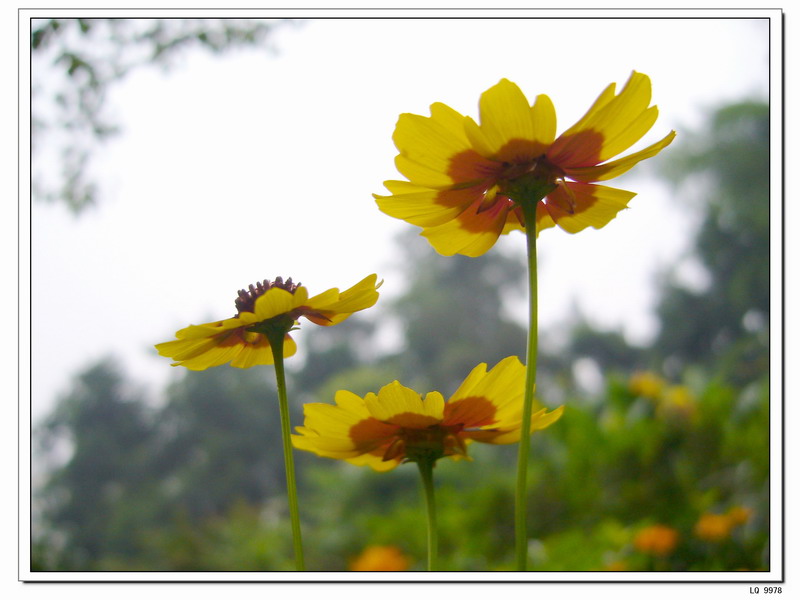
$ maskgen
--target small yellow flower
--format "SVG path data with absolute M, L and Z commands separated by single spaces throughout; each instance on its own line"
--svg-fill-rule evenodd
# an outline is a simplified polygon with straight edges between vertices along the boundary
M 658 406 L 658 412 L 659 416 L 667 418 L 690 419 L 696 414 L 697 408 L 692 391 L 686 386 L 678 385 L 669 387 L 663 392 L 661 400 Z
M 350 564 L 349 571 L 407 571 L 410 565 L 410 560 L 404 555 L 400 549 L 394 546 L 369 546 L 357 557 Z
M 704 540 L 712 542 L 720 542 L 730 537 L 732 530 L 748 521 L 752 514 L 752 510 L 746 507 L 738 506 L 733 507 L 725 514 L 704 513 L 700 518 L 695 525 L 694 532 L 697 537 Z
M 480 124 L 441 103 L 431 104 L 431 117 L 402 113 L 392 137 L 399 152 L 395 162 L 398 170 L 409 181 L 386 181 L 390 196 L 375 195 L 380 211 L 422 228 L 422 233 L 440 254 L 478 256 L 492 247 L 502 233 L 526 229 L 521 205 L 536 196 L 536 231 L 557 225 L 571 234 L 589 227 L 602 228 L 626 206 L 635 193 L 595 184 L 621 175 L 642 160 L 655 156 L 674 139 L 674 132 L 649 147 L 619 159 L 607 162 L 632 146 L 650 130 L 658 115 L 657 107 L 649 106 L 652 88 L 648 76 L 634 71 L 623 89 L 615 96 L 615 83 L 608 86 L 579 121 L 556 138 L 556 113 L 550 98 L 540 94 L 531 106 L 518 86 L 505 78 L 480 96 Z
M 752 517 L 753 509 L 743 506 L 735 506 L 728 510 L 727 516 L 734 525 L 741 525 L 747 522 Z
M 629 389 L 634 395 L 649 398 L 655 400 L 659 399 L 666 384 L 662 378 L 651 372 L 642 371 L 634 373 L 629 380 Z
M 320 456 L 344 460 L 357 465 L 368 465 L 377 471 L 388 471 L 403 462 L 433 461 L 446 456 L 454 458 L 467 457 L 466 445 L 474 441 L 495 444 L 510 444 L 519 441 L 524 391 L 525 369 L 517 357 L 508 357 L 487 372 L 485 363 L 476 366 L 447 402 L 439 392 L 430 392 L 424 397 L 396 381 L 383 387 L 377 394 L 369 393 L 364 398 L 347 391 L 339 391 L 335 397 L 336 404 L 312 403 L 304 406 L 305 422 L 292 437 L 295 448 L 313 452 Z M 543 408 L 532 414 L 531 431 L 545 428 L 560 418 L 563 406 L 550 412 Z
M 246 368 L 256 365 L 273 364 L 273 356 L 268 337 L 271 328 L 285 335 L 283 357 L 290 357 L 296 352 L 296 344 L 288 334 L 301 316 L 321 326 L 337 325 L 354 313 L 373 306 L 378 300 L 377 277 L 374 273 L 344 292 L 334 288 L 309 298 L 308 290 L 300 284 L 294 284 L 290 278 L 284 282 L 280 276 L 272 282 L 267 280 L 240 291 L 235 303 L 238 313 L 232 318 L 200 325 L 192 325 L 176 332 L 176 340 L 155 345 L 159 353 L 176 361 L 172 366 L 183 366 L 191 370 L 203 370 L 230 362 L 233 367 Z
M 634 547 L 641 552 L 658 556 L 667 556 L 675 549 L 678 539 L 678 533 L 676 530 L 666 526 L 657 524 L 652 526 L 646 527 L 639 531 L 634 538 Z

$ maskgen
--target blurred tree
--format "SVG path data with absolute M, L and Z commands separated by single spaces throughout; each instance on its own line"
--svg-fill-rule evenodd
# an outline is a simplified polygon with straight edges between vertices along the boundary
M 727 374 L 749 382 L 767 370 L 766 353 L 768 338 L 770 283 L 769 111 L 767 105 L 756 103 L 742 103 L 717 109 L 706 129 L 688 136 L 667 160 L 666 176 L 674 183 L 675 193 L 697 206 L 701 218 L 692 257 L 702 269 L 705 281 L 693 286 L 683 284 L 674 273 L 668 274 L 662 286 L 661 299 L 657 311 L 661 326 L 660 332 L 653 344 L 654 352 L 677 372 L 691 362 L 711 367 L 727 362 Z
M 97 190 L 90 171 L 91 156 L 99 144 L 119 131 L 106 114 L 106 99 L 112 86 L 137 68 L 148 65 L 168 66 L 188 48 L 197 47 L 216 53 L 244 47 L 264 47 L 274 51 L 266 42 L 281 22 L 240 19 L 32 19 L 31 24 L 31 78 L 32 191 L 35 198 L 50 201 L 61 200 L 76 214 L 97 201 Z M 52 173 L 53 165 L 60 165 L 60 172 Z
M 191 519 L 223 514 L 235 501 L 242 500 L 251 503 L 261 502 L 270 496 L 286 494 L 277 397 L 273 376 L 268 368 L 238 369 L 224 367 L 198 372 L 187 371 L 167 390 L 167 401 L 158 418 L 159 438 L 158 463 L 153 466 L 152 476 L 165 483 L 165 503 L 180 508 Z
M 656 310 L 660 331 L 647 347 L 631 346 L 620 331 L 599 331 L 584 319 L 571 326 L 567 336 L 559 335 L 554 349 L 543 341 L 540 362 L 543 368 L 563 373 L 562 382 L 566 381 L 576 360 L 589 357 L 604 371 L 652 367 L 678 378 L 689 364 L 717 372 L 733 383 L 750 383 L 767 371 L 770 279 L 769 262 L 769 113 L 766 104 L 746 102 L 720 108 L 713 112 L 706 127 L 696 132 L 682 131 L 677 146 L 664 158 L 662 176 L 672 184 L 675 194 L 695 216 L 698 226 L 688 254 L 676 267 L 661 275 L 660 298 Z
M 136 550 L 136 530 L 151 517 L 149 498 L 157 482 L 149 470 L 154 439 L 151 420 L 142 398 L 123 377 L 114 361 L 108 359 L 91 367 L 77 377 L 73 390 L 63 398 L 43 425 L 38 437 L 43 442 L 45 451 L 64 454 L 64 440 L 69 444 L 68 458 L 51 476 L 44 489 L 42 510 L 51 527 L 51 533 L 58 532 L 67 550 L 55 566 L 86 567 L 107 554 L 130 555 Z
M 504 314 L 503 298 L 521 293 L 524 288 L 524 267 L 519 261 L 497 252 L 491 252 L 477 258 L 460 256 L 444 257 L 435 253 L 425 241 L 409 232 L 400 237 L 402 279 L 407 282 L 404 293 L 388 306 L 389 313 L 398 321 L 403 335 L 404 346 L 401 353 L 391 359 L 398 368 L 398 377 L 412 388 L 455 391 L 455 386 L 481 361 L 491 366 L 508 355 L 519 355 L 524 363 L 526 330 Z

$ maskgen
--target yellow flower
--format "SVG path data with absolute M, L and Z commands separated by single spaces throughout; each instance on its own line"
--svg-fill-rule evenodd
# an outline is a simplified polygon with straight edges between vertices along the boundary
M 651 372 L 637 372 L 632 375 L 629 381 L 629 390 L 635 395 L 649 398 L 654 400 L 659 399 L 666 384 L 662 378 Z
M 697 537 L 704 540 L 714 542 L 719 542 L 724 540 L 729 537 L 730 532 L 735 525 L 727 515 L 723 515 L 711 513 L 704 513 L 700 518 L 695 525 L 694 532 Z
M 335 397 L 335 405 L 320 403 L 305 404 L 305 426 L 295 428 L 299 435 L 292 435 L 295 448 L 313 452 L 320 456 L 344 460 L 357 465 L 368 465 L 377 471 L 388 471 L 403 462 L 433 461 L 445 456 L 456 458 L 467 457 L 466 445 L 473 441 L 495 444 L 509 444 L 519 442 L 525 377 L 525 368 L 517 357 L 508 357 L 487 372 L 485 363 L 476 366 L 447 402 L 439 392 L 430 392 L 424 397 L 396 381 L 385 386 L 377 394 L 369 393 L 364 398 L 347 391 L 339 391 Z M 563 406 L 550 412 L 543 408 L 532 414 L 531 431 L 545 428 L 561 417 Z
M 431 117 L 402 113 L 392 137 L 399 151 L 395 166 L 409 181 L 386 181 L 390 196 L 374 195 L 381 211 L 424 229 L 422 233 L 440 254 L 478 256 L 493 246 L 500 234 L 526 229 L 521 205 L 535 197 L 537 231 L 556 225 L 573 234 L 587 227 L 602 228 L 624 208 L 635 193 L 595 184 L 621 175 L 642 160 L 655 156 L 674 139 L 674 132 L 649 147 L 625 157 L 607 162 L 629 148 L 650 130 L 658 115 L 657 107 L 649 105 L 651 97 L 650 79 L 635 71 L 617 96 L 612 82 L 579 121 L 556 138 L 556 115 L 551 99 L 541 94 L 531 106 L 518 86 L 505 78 L 480 96 L 480 124 L 441 103 L 431 104 Z
M 192 325 L 176 332 L 176 340 L 155 345 L 159 354 L 176 360 L 173 366 L 183 366 L 192 370 L 202 370 L 230 362 L 233 367 L 246 368 L 256 365 L 273 364 L 273 356 L 268 334 L 276 332 L 284 337 L 284 357 L 292 356 L 296 351 L 296 345 L 288 333 L 302 316 L 321 326 L 337 325 L 353 313 L 373 306 L 378 298 L 377 276 L 372 274 L 344 292 L 333 288 L 310 298 L 307 289 L 289 278 L 284 282 L 279 276 L 273 283 L 267 280 L 240 291 L 235 303 L 238 313 L 232 318 L 200 325 Z
M 670 418 L 686 419 L 690 419 L 695 416 L 697 408 L 692 391 L 687 386 L 679 385 L 668 387 L 664 392 L 661 401 L 658 406 L 658 412 L 659 416 Z
M 357 557 L 350 563 L 350 571 L 404 571 L 408 570 L 410 563 L 409 559 L 404 555 L 400 549 L 394 546 L 369 546 Z
M 728 510 L 727 516 L 734 525 L 740 525 L 746 523 L 751 517 L 753 512 L 751 508 L 746 507 L 742 506 L 735 506 Z
M 642 552 L 659 556 L 664 556 L 668 555 L 675 549 L 678 539 L 678 533 L 676 530 L 666 526 L 658 524 L 644 528 L 637 533 L 633 542 L 636 549 Z

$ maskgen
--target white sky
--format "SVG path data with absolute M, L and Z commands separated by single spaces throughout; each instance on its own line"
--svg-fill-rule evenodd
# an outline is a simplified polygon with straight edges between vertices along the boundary
M 383 192 L 383 180 L 401 178 L 392 165 L 396 151 L 390 139 L 400 112 L 427 114 L 430 103 L 440 101 L 476 117 L 479 94 L 505 76 L 518 84 L 529 98 L 548 93 L 557 108 L 560 132 L 577 120 L 609 82 L 623 84 L 633 69 L 649 74 L 660 118 L 640 146 L 652 143 L 676 128 L 680 137 L 662 155 L 679 147 L 681 131 L 698 127 L 707 108 L 747 98 L 766 98 L 768 87 L 768 22 L 719 19 L 447 20 L 311 21 L 274 39 L 280 55 L 247 50 L 216 57 L 195 51 L 167 74 L 155 69 L 140 70 L 114 89 L 107 104 L 124 132 L 100 150 L 95 165 L 101 186 L 100 205 L 75 219 L 58 205 L 32 205 L 33 416 L 38 419 L 69 386 L 71 376 L 108 353 L 121 358 L 130 378 L 158 389 L 175 372 L 151 347 L 187 324 L 233 316 L 236 291 L 250 283 L 280 275 L 302 281 L 312 294 L 334 287 L 346 288 L 374 271 L 385 279 L 384 296 L 396 295 L 404 288 L 395 271 L 395 234 L 412 226 L 379 213 L 370 194 Z M 555 229 L 540 236 L 540 322 L 544 328 L 566 318 L 576 303 L 602 326 L 623 326 L 634 341 L 652 333 L 653 274 L 674 263 L 687 244 L 687 202 L 642 175 L 620 180 L 619 187 L 639 192 L 628 209 L 603 230 L 570 235 Z M 523 235 L 505 237 L 494 251 L 523 255 Z

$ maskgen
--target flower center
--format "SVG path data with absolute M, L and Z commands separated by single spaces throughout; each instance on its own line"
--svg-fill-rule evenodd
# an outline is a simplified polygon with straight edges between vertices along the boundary
M 520 205 L 528 203 L 537 203 L 556 188 L 559 180 L 564 179 L 564 172 L 556 166 L 549 163 L 543 154 L 534 161 L 522 163 L 504 163 L 504 168 L 497 177 L 497 183 L 500 193 L 511 199 L 515 204 Z
M 255 312 L 255 303 L 258 298 L 266 293 L 269 289 L 276 288 L 282 289 L 294 294 L 296 290 L 301 284 L 293 284 L 291 277 L 284 282 L 282 277 L 278 277 L 272 282 L 265 280 L 248 286 L 248 290 L 239 290 L 235 303 L 237 310 L 236 318 L 243 312 Z
M 383 457 L 384 461 L 405 455 L 405 462 L 434 461 L 442 457 L 457 454 L 466 456 L 466 447 L 459 434 L 463 428 L 461 424 L 449 426 L 437 424 L 424 428 L 401 428 L 395 435 L 394 441 L 388 446 Z

